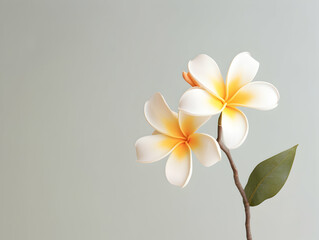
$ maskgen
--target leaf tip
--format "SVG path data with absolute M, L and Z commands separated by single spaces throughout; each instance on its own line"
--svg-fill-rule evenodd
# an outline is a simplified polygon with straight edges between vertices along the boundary
M 293 149 L 295 153 L 297 149 L 297 148 L 299 145 L 300 144 L 297 144 L 290 149 Z

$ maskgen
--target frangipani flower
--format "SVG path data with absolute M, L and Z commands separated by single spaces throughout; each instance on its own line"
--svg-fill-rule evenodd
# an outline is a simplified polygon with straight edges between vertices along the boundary
M 259 63 L 254 59 L 246 51 L 237 55 L 233 60 L 230 66 L 226 79 L 226 85 L 224 82 L 219 69 L 215 61 L 207 55 L 203 54 L 188 62 L 188 73 L 183 73 L 184 78 L 193 88 L 185 92 L 180 101 L 179 106 L 179 110 L 191 115 L 198 116 L 210 116 L 222 112 L 221 122 L 223 129 L 223 141 L 230 150 L 239 147 L 244 141 L 248 132 L 248 122 L 246 116 L 236 107 L 247 107 L 262 110 L 269 110 L 274 108 L 278 105 L 279 97 L 279 93 L 275 87 L 270 83 L 258 81 L 252 82 L 259 68 Z
M 149 163 L 157 161 L 171 154 L 170 155 L 166 164 L 166 177 L 171 184 L 183 187 L 187 185 L 192 173 L 192 162 L 191 149 L 202 164 L 207 167 L 211 166 L 221 159 L 221 151 L 219 145 L 214 138 L 208 135 L 194 132 L 211 117 L 209 116 L 197 117 L 191 116 L 181 112 L 178 114 L 171 110 L 160 93 L 155 93 L 150 100 L 145 103 L 144 110 L 146 119 L 155 130 L 152 135 L 143 137 L 137 140 L 135 144 L 138 162 Z

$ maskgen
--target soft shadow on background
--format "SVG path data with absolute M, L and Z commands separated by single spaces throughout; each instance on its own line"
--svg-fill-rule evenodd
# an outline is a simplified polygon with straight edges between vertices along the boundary
M 187 61 L 205 52 L 216 60 L 224 76 L 233 57 L 241 51 L 249 51 L 261 64 L 256 80 L 271 82 L 277 87 L 281 95 L 279 107 L 271 111 L 244 110 L 250 123 L 250 131 L 244 144 L 233 152 L 244 185 L 256 164 L 270 156 L 299 143 L 299 147 L 291 174 L 285 186 L 277 196 L 252 209 L 252 232 L 256 240 L 302 240 L 319 240 L 318 124 L 319 120 L 318 106 L 319 12 L 319 1 L 170 1 L 12 1 L 0 0 L 0 239 L 20 240 L 155 239 L 184 239 L 244 239 L 244 214 L 240 196 L 233 183 L 232 173 L 226 158 L 211 168 L 204 168 L 195 158 L 193 175 L 188 187 L 180 189 L 169 184 L 164 175 L 165 160 L 149 165 L 136 163 L 134 144 L 139 137 L 150 134 L 152 130 L 144 119 L 143 103 L 159 90 L 172 108 L 176 110 L 180 96 L 189 86 L 182 80 L 181 73 L 187 69 Z M 212 118 L 200 131 L 216 135 L 216 118 Z

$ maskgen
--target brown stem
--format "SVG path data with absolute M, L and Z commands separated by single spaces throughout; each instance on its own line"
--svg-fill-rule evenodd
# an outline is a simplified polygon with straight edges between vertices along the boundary
M 222 131 L 221 120 L 221 116 L 220 116 L 218 124 L 218 134 L 217 141 L 219 144 L 221 149 L 223 150 L 227 157 L 233 171 L 233 175 L 235 184 L 239 191 L 242 197 L 245 210 L 246 222 L 245 220 L 246 234 L 247 240 L 252 240 L 251 230 L 250 225 L 250 206 L 247 197 L 243 188 L 240 182 L 238 174 L 238 171 L 235 165 L 229 150 L 224 144 L 222 140 Z

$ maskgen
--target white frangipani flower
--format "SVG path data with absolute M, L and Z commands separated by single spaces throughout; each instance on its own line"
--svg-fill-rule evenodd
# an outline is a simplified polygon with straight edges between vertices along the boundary
M 214 138 L 206 134 L 196 133 L 194 132 L 211 117 L 210 116 L 196 117 L 180 112 L 177 114 L 171 110 L 160 93 L 155 93 L 150 100 L 145 103 L 144 111 L 146 119 L 155 130 L 153 135 L 143 137 L 137 140 L 135 144 L 138 162 L 149 163 L 157 161 L 169 155 L 170 155 L 166 164 L 166 177 L 171 184 L 183 187 L 187 185 L 192 173 L 192 162 L 191 149 L 202 164 L 207 167 L 211 166 L 221 159 L 221 151 L 219 145 Z
M 239 147 L 244 141 L 248 132 L 248 122 L 246 116 L 236 107 L 247 107 L 262 110 L 269 110 L 274 108 L 278 105 L 279 97 L 279 93 L 275 87 L 270 83 L 258 81 L 252 82 L 259 68 L 259 63 L 254 59 L 246 51 L 237 55 L 233 60 L 230 66 L 226 79 L 226 85 L 224 82 L 219 69 L 215 61 L 207 55 L 203 54 L 188 62 L 188 73 L 183 73 L 184 78 L 193 88 L 185 92 L 180 101 L 179 106 L 179 110 L 191 115 L 198 116 L 210 116 L 222 112 L 222 117 L 221 122 L 223 129 L 223 141 L 230 150 Z

